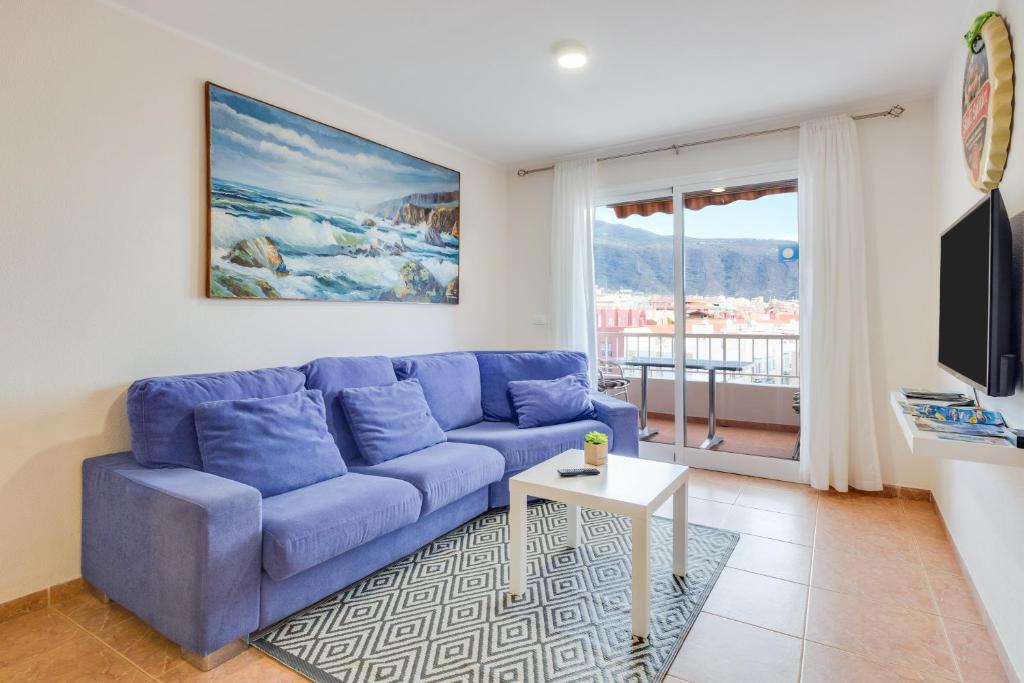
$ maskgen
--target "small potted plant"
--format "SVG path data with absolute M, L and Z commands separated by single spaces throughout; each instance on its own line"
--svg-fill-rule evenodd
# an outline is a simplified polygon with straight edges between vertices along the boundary
M 593 466 L 598 466 L 607 464 L 608 448 L 608 436 L 602 432 L 593 431 L 586 434 L 584 438 L 584 448 L 585 464 Z

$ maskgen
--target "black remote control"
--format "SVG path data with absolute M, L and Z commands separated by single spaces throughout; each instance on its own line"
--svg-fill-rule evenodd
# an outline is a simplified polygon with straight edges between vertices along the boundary
M 600 470 L 594 468 L 582 467 L 580 468 L 564 468 L 558 469 L 558 473 L 563 477 L 588 476 L 600 475 Z

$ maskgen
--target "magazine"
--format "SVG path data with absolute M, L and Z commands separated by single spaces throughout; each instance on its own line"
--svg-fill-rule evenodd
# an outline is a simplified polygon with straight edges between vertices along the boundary
M 908 400 L 915 401 L 934 401 L 950 403 L 954 403 L 969 400 L 965 394 L 958 392 L 945 392 L 922 390 L 903 387 L 899 390 Z
M 906 412 L 916 417 L 925 418 L 941 422 L 948 422 L 1005 426 L 1005 421 L 1001 413 L 994 411 L 972 408 L 961 408 L 944 406 L 933 404 L 908 404 Z
M 937 434 L 937 439 L 956 441 L 1004 446 L 1011 446 L 1008 440 L 1000 437 L 984 436 L 978 436 L 966 434 Z
M 1004 428 L 996 425 L 964 423 L 960 422 L 945 422 L 916 417 L 914 421 L 916 427 L 923 431 L 962 434 L 981 436 L 987 436 L 1004 437 Z

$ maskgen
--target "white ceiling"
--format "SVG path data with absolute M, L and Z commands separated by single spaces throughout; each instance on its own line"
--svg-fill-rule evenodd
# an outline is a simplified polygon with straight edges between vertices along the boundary
M 125 7 L 489 159 L 505 164 L 555 157 L 636 140 L 824 110 L 932 90 L 975 12 L 965 0 L 639 0 L 290 0 L 114 0 Z M 558 70 L 551 53 L 552 44 L 564 39 L 579 40 L 589 48 L 592 62 L 579 71 Z

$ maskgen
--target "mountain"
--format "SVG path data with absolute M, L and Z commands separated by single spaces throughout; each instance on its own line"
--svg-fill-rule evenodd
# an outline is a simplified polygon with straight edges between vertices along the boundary
M 796 299 L 798 290 L 798 263 L 780 263 L 778 257 L 779 245 L 796 246 L 795 242 L 782 240 L 685 238 L 686 254 L 685 285 L 687 293 L 711 296 L 719 295 L 751 298 L 762 296 L 768 299 Z M 595 272 L 598 286 L 610 290 L 627 289 L 640 292 L 671 295 L 673 290 L 673 247 L 672 238 L 622 224 L 594 221 Z

